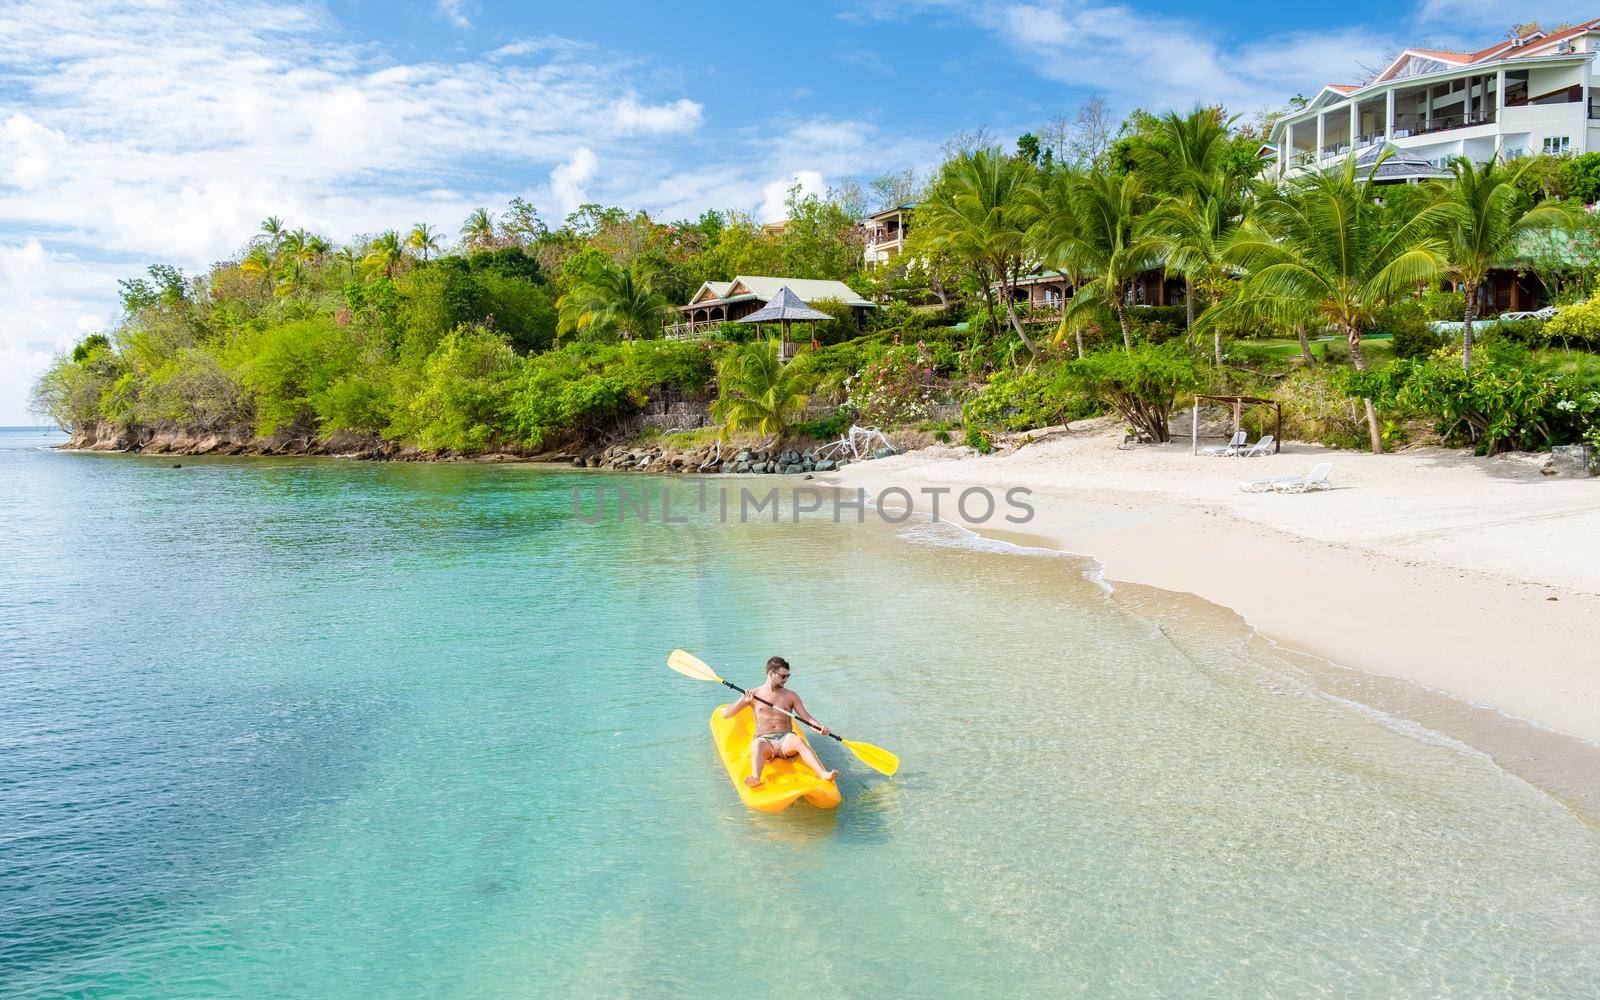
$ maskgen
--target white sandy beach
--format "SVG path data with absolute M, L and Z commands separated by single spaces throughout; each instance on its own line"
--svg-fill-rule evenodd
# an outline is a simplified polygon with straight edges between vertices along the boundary
M 976 529 L 1093 557 L 1103 566 L 1105 579 L 1191 593 L 1233 610 L 1269 638 L 1344 666 L 1401 678 L 1600 745 L 1600 479 L 1563 479 L 1540 474 L 1541 457 L 1522 455 L 1483 459 L 1461 451 L 1427 448 L 1380 456 L 1290 443 L 1279 454 L 1253 459 L 1193 457 L 1188 440 L 1119 452 L 1120 423 L 1103 420 L 1080 423 L 999 455 L 978 456 L 969 449 L 940 446 L 849 467 L 825 478 L 845 488 L 1023 486 L 1033 490 L 1037 516 L 1021 528 L 995 520 Z M 1301 495 L 1243 493 L 1239 479 L 1305 473 L 1320 461 L 1332 461 L 1335 489 Z

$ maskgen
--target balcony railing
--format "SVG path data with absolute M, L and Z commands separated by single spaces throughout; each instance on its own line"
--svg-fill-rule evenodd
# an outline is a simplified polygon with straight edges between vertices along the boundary
M 1494 110 L 1448 115 L 1436 115 L 1429 118 L 1423 115 L 1396 115 L 1394 137 L 1398 138 L 1428 134 L 1492 123 L 1497 120 Z
M 720 324 L 720 321 L 707 321 L 698 323 L 684 322 L 668 324 L 663 327 L 663 338 L 671 340 L 696 340 L 709 339 Z
M 1312 151 L 1301 151 L 1291 155 L 1288 163 L 1292 166 L 1309 166 L 1313 164 L 1315 158 Z

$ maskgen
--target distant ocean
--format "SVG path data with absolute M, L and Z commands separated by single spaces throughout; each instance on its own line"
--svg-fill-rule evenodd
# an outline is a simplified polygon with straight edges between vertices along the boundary
M 1083 576 L 1085 564 L 912 525 L 576 522 L 571 491 L 603 480 L 572 470 L 527 467 L 73 454 L 50 450 L 60 433 L 4 429 L 0 447 L 0 996 L 160 997 L 833 996 L 1594 996 L 1600 993 L 1600 832 L 1487 758 L 1305 688 L 1253 642 L 1176 642 Z M 706 721 L 721 695 L 665 669 L 673 646 L 689 647 L 735 681 L 757 683 L 767 656 L 785 654 L 808 708 L 842 734 L 896 750 L 905 766 L 894 780 L 869 771 L 827 740 L 821 751 L 844 771 L 842 807 L 765 816 L 744 809 L 713 754 Z

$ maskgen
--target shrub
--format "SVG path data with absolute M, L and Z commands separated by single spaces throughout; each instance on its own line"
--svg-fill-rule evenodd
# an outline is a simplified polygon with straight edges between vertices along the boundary
M 1174 345 L 1138 345 L 1131 353 L 1113 350 L 1089 355 L 1064 366 L 1069 385 L 1115 409 L 1142 436 L 1160 443 L 1170 440 L 1169 417 L 1178 393 L 1193 388 L 1199 383 L 1200 373 L 1193 359 Z
M 1586 205 L 1593 204 L 1600 200 L 1600 153 L 1585 153 L 1571 159 L 1562 164 L 1560 168 L 1561 181 L 1565 187 L 1567 196 L 1579 199 Z
M 1367 431 L 1364 415 L 1359 399 L 1351 397 L 1335 383 L 1336 370 L 1322 365 L 1293 370 L 1279 384 L 1271 396 L 1281 405 L 1284 437 L 1342 448 L 1359 448 L 1365 446 Z
M 1486 324 L 1485 331 L 1492 330 L 1495 337 L 1530 347 L 1544 347 L 1548 341 L 1548 336 L 1545 331 L 1547 321 L 1534 318 L 1514 320 L 1495 320 L 1491 326 Z
M 1137 306 L 1130 311 L 1130 318 L 1149 324 L 1155 324 L 1174 328 L 1180 331 L 1187 327 L 1187 306 L 1181 305 L 1149 306 Z
M 1584 302 L 1562 308 L 1556 315 L 1544 324 L 1542 334 L 1548 340 L 1568 344 L 1575 343 L 1592 346 L 1600 346 L 1600 299 L 1591 299 Z M 1584 154 L 1596 156 L 1600 158 L 1600 154 Z
M 403 437 L 426 449 L 466 451 L 480 449 L 495 440 L 497 429 L 502 427 L 512 379 L 517 371 L 516 354 L 504 339 L 492 331 L 473 326 L 449 331 L 423 365 L 420 381 L 398 420 Z
M 1105 406 L 1071 387 L 1061 365 L 1051 367 L 1040 366 L 1023 369 L 1003 369 L 995 373 L 981 391 L 962 405 L 963 421 L 966 426 L 990 429 L 1023 430 L 1084 419 L 1104 412 Z
M 631 342 L 618 346 L 615 364 L 632 387 L 642 390 L 662 386 L 690 393 L 702 392 L 710 386 L 714 375 L 711 353 L 702 345 L 686 342 L 656 340 Z
M 479 292 L 477 304 L 481 312 L 480 320 L 492 324 L 520 354 L 547 350 L 554 344 L 557 334 L 558 314 L 548 292 L 541 286 L 519 277 L 510 277 L 499 271 L 490 269 L 476 275 Z M 493 253 L 510 254 L 532 261 L 513 247 Z
M 915 345 L 890 348 L 879 358 L 872 362 L 854 379 L 849 380 L 849 405 L 870 425 L 888 427 L 925 419 L 936 401 L 940 381 L 931 350 L 922 342 Z
M 541 448 L 562 434 L 598 432 L 609 428 L 644 404 L 644 395 L 618 374 L 606 374 L 586 364 L 577 352 L 561 352 L 525 359 L 512 382 L 507 401 L 507 419 L 518 440 L 528 447 Z
M 1229 343 L 1226 348 L 1225 357 L 1228 361 L 1239 364 L 1260 367 L 1268 367 L 1280 361 L 1284 354 L 1278 348 L 1235 341 Z
M 790 336 L 799 341 L 814 339 L 820 344 L 836 344 L 859 335 L 852 308 L 842 302 L 831 299 L 818 299 L 807 304 L 813 308 L 834 317 L 831 321 L 793 325 Z
M 1426 306 L 1414 300 L 1402 300 L 1387 307 L 1378 314 L 1374 324 L 1375 332 L 1390 333 L 1393 338 L 1393 350 L 1396 357 L 1424 357 L 1444 344 L 1445 338 L 1431 328 Z
M 793 430 L 797 435 L 817 439 L 835 439 L 841 437 L 850 427 L 852 420 L 852 410 L 846 406 L 837 408 L 826 416 L 795 424 Z
M 1465 296 L 1463 292 L 1431 289 L 1421 297 L 1421 307 L 1427 319 L 1461 321 L 1465 316 Z
M 72 351 L 71 358 L 72 363 L 83 363 L 97 353 L 102 352 L 109 352 L 111 348 L 110 340 L 104 334 L 96 333 L 84 338 Z
M 254 399 L 257 434 L 270 435 L 284 427 L 303 428 L 314 420 L 313 398 L 359 366 L 358 342 L 343 335 L 330 318 L 323 317 L 252 329 L 233 342 L 223 362 L 239 374 L 239 380 Z M 146 391 L 153 397 L 162 395 L 156 384 L 161 379 L 154 377 L 147 379 Z M 160 414 L 166 419 L 178 419 L 176 414 Z M 157 414 L 144 413 L 144 419 L 156 418 Z
M 1413 410 L 1436 419 L 1439 436 L 1448 444 L 1468 444 L 1479 454 L 1493 454 L 1509 450 L 1534 450 L 1581 439 L 1600 414 L 1600 394 L 1585 390 L 1573 379 L 1533 365 L 1516 365 L 1489 356 L 1475 363 L 1471 371 L 1463 371 L 1456 353 L 1442 350 L 1424 361 L 1400 360 L 1372 372 L 1342 372 L 1342 387 L 1353 396 L 1365 395 L 1389 405 Z

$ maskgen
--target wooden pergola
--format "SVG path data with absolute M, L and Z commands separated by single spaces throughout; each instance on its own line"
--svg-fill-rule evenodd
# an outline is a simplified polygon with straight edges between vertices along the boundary
M 1271 407 L 1274 413 L 1273 453 L 1278 453 L 1281 449 L 1281 405 L 1275 400 L 1252 396 L 1196 394 L 1194 398 L 1191 434 L 1193 454 L 1198 454 L 1199 424 L 1199 413 L 1202 400 L 1222 404 L 1231 405 L 1233 417 L 1233 429 L 1235 433 L 1240 429 L 1242 421 L 1242 413 L 1244 405 L 1263 405 Z

